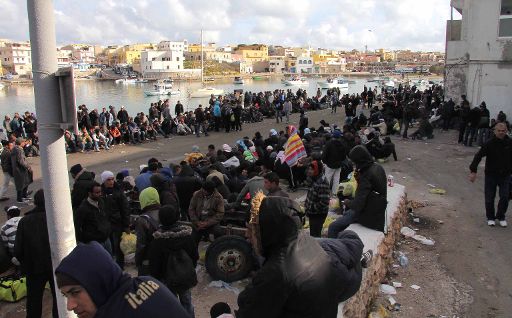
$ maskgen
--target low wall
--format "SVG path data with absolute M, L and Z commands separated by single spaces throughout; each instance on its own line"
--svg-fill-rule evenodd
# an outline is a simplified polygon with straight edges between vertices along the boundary
M 392 257 L 395 243 L 400 237 L 400 230 L 407 214 L 406 198 L 405 187 L 396 183 L 393 187 L 388 187 L 387 228 L 387 234 L 366 228 L 358 224 L 352 224 L 348 229 L 357 233 L 360 237 L 364 244 L 364 251 L 371 249 L 373 252 L 373 258 L 367 269 L 363 271 L 363 278 L 360 289 L 355 295 L 345 302 L 339 305 L 338 313 L 338 317 L 363 318 L 368 316 L 368 310 L 373 299 L 379 291 L 379 287 L 387 272 L 388 267 L 393 260 Z

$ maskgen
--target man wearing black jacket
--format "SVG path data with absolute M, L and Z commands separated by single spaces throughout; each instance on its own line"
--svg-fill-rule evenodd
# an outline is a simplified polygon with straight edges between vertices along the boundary
M 41 189 L 34 194 L 34 200 L 35 208 L 25 214 L 25 216 L 19 221 L 16 236 L 14 253 L 21 265 L 22 272 L 26 275 L 27 293 L 26 307 L 27 317 L 42 317 L 42 301 L 46 283 L 50 283 L 53 298 L 52 317 L 58 318 L 57 306 L 52 268 L 51 256 L 46 219 L 44 196 L 44 191 Z
M 115 256 L 117 264 L 124 270 L 124 255 L 120 248 L 121 237 L 123 232 L 130 233 L 129 224 L 130 210 L 128 200 L 124 192 L 115 182 L 114 174 L 110 171 L 105 171 L 101 174 L 102 186 L 101 185 L 102 192 L 102 196 L 104 203 L 105 212 L 107 215 L 111 225 L 111 229 L 110 242 L 112 246 L 113 255 Z
M 509 193 L 509 185 L 512 169 L 512 141 L 507 135 L 508 131 L 505 123 L 497 123 L 494 130 L 495 136 L 482 146 L 475 156 L 470 166 L 470 173 L 469 178 L 470 182 L 474 182 L 476 178 L 477 168 L 482 158 L 486 156 L 485 171 L 485 203 L 487 222 L 488 226 L 495 226 L 495 220 L 497 219 L 501 227 L 506 227 L 507 223 L 505 219 L 505 215 L 508 207 Z M 495 215 L 495 207 L 494 205 L 497 187 L 499 187 L 499 199 L 497 212 Z
M 327 142 L 322 153 L 322 161 L 324 164 L 325 172 L 325 176 L 330 185 L 331 189 L 331 194 L 336 194 L 340 178 L 341 169 L 343 161 L 346 160 L 346 149 L 341 139 L 341 133 L 339 130 L 335 130 L 332 135 L 332 139 Z

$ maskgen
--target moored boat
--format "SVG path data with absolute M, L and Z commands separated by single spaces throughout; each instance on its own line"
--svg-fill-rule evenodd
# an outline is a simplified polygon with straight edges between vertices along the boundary
M 244 83 L 244 79 L 240 77 L 238 77 L 238 76 L 234 78 L 233 84 L 239 85 L 243 85 Z
M 349 87 L 349 83 L 344 78 L 340 77 L 332 79 L 333 78 L 329 78 L 325 81 L 323 81 L 317 82 L 317 83 L 320 88 L 328 89 L 329 88 L 347 88 Z

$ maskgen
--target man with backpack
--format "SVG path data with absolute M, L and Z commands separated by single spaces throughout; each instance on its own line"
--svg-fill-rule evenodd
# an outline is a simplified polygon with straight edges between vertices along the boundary
M 139 199 L 142 211 L 140 216 L 136 221 L 135 226 L 135 230 L 137 238 L 135 257 L 135 261 L 138 271 L 138 276 L 149 274 L 149 264 L 148 253 L 150 244 L 153 238 L 153 233 L 158 229 L 160 221 L 159 216 L 160 202 L 159 195 L 156 189 L 152 187 L 149 187 L 140 192 Z
M 180 302 L 186 311 L 194 318 L 194 310 L 191 295 L 191 288 L 197 284 L 197 277 L 195 269 L 199 255 L 194 241 L 192 237 L 192 228 L 187 225 L 181 225 L 176 222 L 180 219 L 180 212 L 175 206 L 167 205 L 161 207 L 159 211 L 159 217 L 161 225 L 159 229 L 152 234 L 154 238 L 150 245 L 149 254 L 149 272 L 151 276 L 156 278 L 161 281 L 179 298 Z

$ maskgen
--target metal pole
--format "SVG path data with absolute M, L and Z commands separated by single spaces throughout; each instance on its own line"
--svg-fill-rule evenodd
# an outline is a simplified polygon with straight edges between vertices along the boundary
M 59 86 L 58 81 L 54 74 L 57 70 L 56 41 L 53 0 L 27 0 L 27 5 L 32 53 L 33 77 L 35 96 L 35 107 L 38 118 L 42 179 L 45 192 L 45 203 L 52 261 L 54 270 L 60 262 L 76 245 L 73 218 L 70 197 L 69 181 L 67 171 L 67 161 L 65 151 L 65 144 L 62 130 L 56 126 L 51 125 L 61 121 Z M 76 317 L 66 310 L 66 302 L 59 292 L 56 292 L 60 317 Z

